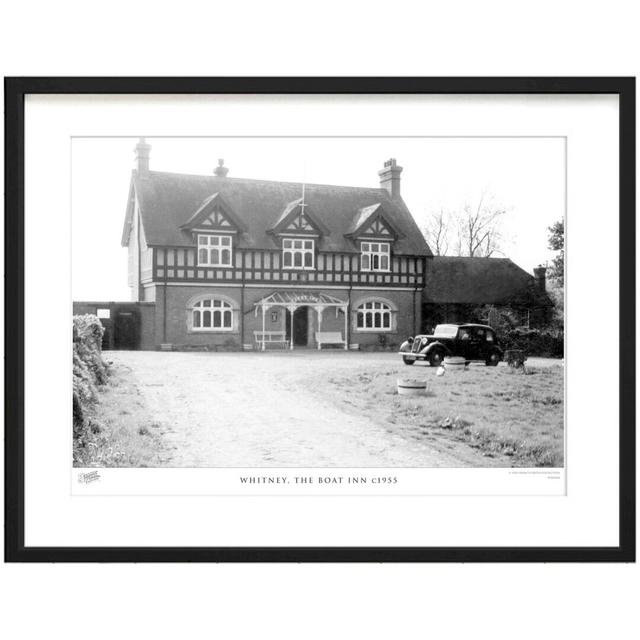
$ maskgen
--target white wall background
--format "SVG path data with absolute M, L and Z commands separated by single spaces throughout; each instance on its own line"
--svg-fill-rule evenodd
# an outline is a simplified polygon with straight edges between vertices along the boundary
M 634 75 L 640 72 L 636 6 L 626 1 L 560 3 L 550 0 L 524 5 L 503 1 L 442 3 L 412 2 L 327 2 L 303 5 L 298 2 L 161 3 L 113 1 L 105 6 L 76 2 L 41 3 L 25 1 L 3 8 L 0 58 L 4 75 Z M 0 598 L 4 631 L 11 638 L 168 638 L 215 637 L 226 638 L 364 638 L 570 638 L 631 637 L 638 626 L 637 614 L 640 574 L 637 566 L 520 565 L 399 566 L 5 566 L 0 567 Z

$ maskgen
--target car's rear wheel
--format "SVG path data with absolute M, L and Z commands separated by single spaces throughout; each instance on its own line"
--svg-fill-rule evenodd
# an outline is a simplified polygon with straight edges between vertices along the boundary
M 489 366 L 497 366 L 500 360 L 500 354 L 496 351 L 492 351 L 489 355 L 486 361 L 486 365 Z
M 412 365 L 416 362 L 414 361 L 416 360 L 408 358 L 405 356 L 403 356 L 403 361 L 405 365 Z
M 431 367 L 437 367 L 441 365 L 444 358 L 444 354 L 441 350 L 437 349 L 430 353 L 429 358 L 429 362 Z

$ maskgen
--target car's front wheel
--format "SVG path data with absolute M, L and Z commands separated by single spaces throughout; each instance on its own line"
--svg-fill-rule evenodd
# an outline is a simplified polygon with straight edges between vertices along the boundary
M 500 360 L 500 354 L 496 351 L 492 351 L 489 355 L 486 360 L 486 366 L 497 366 Z
M 441 350 L 437 349 L 433 350 L 429 356 L 429 360 L 430 366 L 435 367 L 439 367 L 442 363 L 444 358 L 444 354 Z
M 403 361 L 405 365 L 412 365 L 416 362 L 415 361 L 414 359 L 403 356 Z

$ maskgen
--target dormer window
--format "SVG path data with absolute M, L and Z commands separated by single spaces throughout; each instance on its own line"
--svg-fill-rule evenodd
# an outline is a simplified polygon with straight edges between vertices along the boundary
M 383 242 L 361 242 L 361 271 L 377 271 L 384 272 L 389 271 L 390 259 L 390 244 Z
M 232 237 L 224 235 L 208 235 L 198 234 L 198 266 L 227 267 L 232 266 Z
M 295 239 L 285 238 L 282 240 L 283 260 L 283 267 L 287 269 L 301 269 L 310 270 L 314 269 L 314 239 Z

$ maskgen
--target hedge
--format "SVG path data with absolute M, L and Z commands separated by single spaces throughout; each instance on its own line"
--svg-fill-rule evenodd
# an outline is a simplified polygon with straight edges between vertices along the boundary
M 108 376 L 106 363 L 102 360 L 101 346 L 104 329 L 96 315 L 73 315 L 73 425 L 74 439 L 82 439 L 86 426 L 85 411 L 96 399 L 98 386 L 105 384 Z
M 523 350 L 527 356 L 548 357 L 556 357 L 560 358 L 564 357 L 564 334 L 560 331 L 539 330 L 533 329 L 529 330 L 525 329 L 515 329 L 498 334 L 501 346 L 506 350 Z

